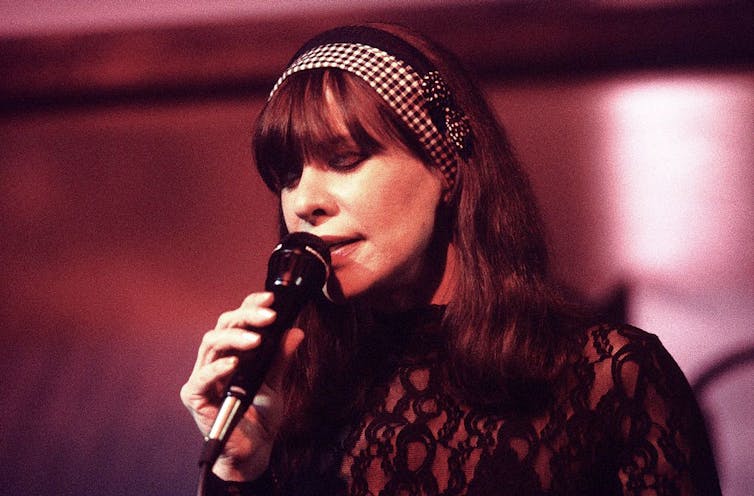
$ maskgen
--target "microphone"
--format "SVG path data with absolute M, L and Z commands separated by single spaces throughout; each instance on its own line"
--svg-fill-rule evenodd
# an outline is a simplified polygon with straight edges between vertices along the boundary
M 282 334 L 291 327 L 306 302 L 322 289 L 328 278 L 330 269 L 330 254 L 326 244 L 322 239 L 310 233 L 296 232 L 283 237 L 270 256 L 264 290 L 274 293 L 274 300 L 271 307 L 277 314 L 275 322 L 263 328 L 254 329 L 262 338 L 258 347 L 240 353 L 238 367 L 226 388 L 224 401 L 205 441 L 198 465 L 213 466 L 238 421 L 242 418 L 262 384 L 266 374 L 278 350 Z

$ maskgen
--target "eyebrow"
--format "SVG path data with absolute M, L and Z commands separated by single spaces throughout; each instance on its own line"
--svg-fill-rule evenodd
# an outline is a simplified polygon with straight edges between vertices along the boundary
M 347 150 L 352 150 L 361 151 L 361 147 L 353 138 L 350 134 L 343 134 L 334 136 L 324 141 L 311 144 L 314 146 L 308 147 L 311 151 L 318 155 L 325 154 Z
M 341 147 L 357 147 L 359 146 L 350 134 L 342 134 L 334 136 L 327 141 L 323 146 L 328 146 L 336 148 Z

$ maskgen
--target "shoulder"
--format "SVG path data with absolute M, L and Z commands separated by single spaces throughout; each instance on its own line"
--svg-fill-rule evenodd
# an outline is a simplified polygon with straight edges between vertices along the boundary
M 657 336 L 636 327 L 626 324 L 602 324 L 589 327 L 582 332 L 579 336 L 581 340 L 577 349 L 579 358 L 594 364 L 607 361 L 618 361 L 622 363 L 642 363 L 647 365 L 651 362 L 657 365 L 661 362 L 673 361 Z
M 640 490 L 666 488 L 685 494 L 719 494 L 719 486 L 703 417 L 687 380 L 675 361 L 663 346 L 657 336 L 628 325 L 599 325 L 584 330 L 572 364 L 574 385 L 569 396 L 575 413 L 590 412 L 608 427 L 619 452 L 619 476 L 626 487 Z
M 584 357 L 594 362 L 628 354 L 647 352 L 651 353 L 664 350 L 657 336 L 636 327 L 626 324 L 601 324 L 592 326 L 584 330 L 581 336 L 582 341 L 581 351 Z
M 580 336 L 581 341 L 578 346 L 574 364 L 581 380 L 589 380 L 594 388 L 601 389 L 604 393 L 608 390 L 627 399 L 647 394 L 648 387 L 661 393 L 681 389 L 690 393 L 688 382 L 675 361 L 662 344 L 657 336 L 636 327 L 624 324 L 618 325 L 602 324 L 586 328 Z

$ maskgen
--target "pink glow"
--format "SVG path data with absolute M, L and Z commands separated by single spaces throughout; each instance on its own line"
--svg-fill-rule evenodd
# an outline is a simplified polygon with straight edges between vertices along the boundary
M 754 81 L 751 77 L 691 75 L 670 77 L 634 79 L 614 86 L 604 94 L 602 105 L 609 118 L 602 142 L 604 156 L 608 158 L 609 185 L 614 204 L 615 246 L 619 247 L 616 260 L 630 284 L 629 321 L 658 335 L 692 382 L 705 370 L 736 351 L 747 349 L 754 344 L 751 323 L 754 319 L 754 127 Z M 707 413 L 717 453 L 724 494 L 747 494 L 751 487 L 751 469 L 754 459 L 750 449 L 754 434 L 751 422 L 751 365 L 722 377 L 698 399 Z
M 0 35 L 23 35 L 87 30 L 91 31 L 171 24 L 194 24 L 221 20 L 225 22 L 236 19 L 252 18 L 256 19 L 315 13 L 354 11 L 356 4 L 339 0 L 284 0 L 264 1 L 234 0 L 191 2 L 176 0 L 154 0 L 147 2 L 140 0 L 98 0 L 94 1 L 72 0 L 58 0 L 52 1 L 38 0 L 10 1 L 2 0 L 0 4 L 0 16 L 4 20 L 0 25 Z M 423 6 L 457 3 L 443 0 L 370 0 L 359 4 L 360 8 L 367 10 L 388 7 Z
M 661 80 L 643 79 L 616 86 L 606 95 L 604 103 L 612 115 L 605 136 L 608 156 L 612 157 L 613 186 L 619 196 L 617 220 L 622 227 L 616 244 L 622 248 L 621 257 L 630 273 L 674 283 L 689 289 L 693 286 L 685 282 L 692 278 L 704 278 L 706 288 L 740 279 L 742 283 L 751 275 L 754 262 L 751 251 L 740 251 L 754 240 L 754 171 L 751 166 L 754 161 L 754 150 L 751 139 L 754 134 L 754 85 L 750 79 L 715 79 L 702 76 L 688 76 Z

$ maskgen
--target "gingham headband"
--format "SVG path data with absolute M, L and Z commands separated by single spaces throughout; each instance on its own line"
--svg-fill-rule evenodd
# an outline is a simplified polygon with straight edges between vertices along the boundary
M 292 74 L 307 70 L 323 68 L 337 68 L 355 74 L 369 84 L 390 106 L 414 134 L 444 176 L 450 190 L 455 183 L 457 174 L 457 157 L 466 160 L 470 156 L 472 143 L 471 132 L 467 117 L 456 107 L 451 94 L 440 74 L 420 51 L 396 36 L 378 29 L 364 26 L 348 26 L 325 32 L 306 43 L 294 56 L 287 69 L 278 80 L 269 95 L 270 100 L 284 80 Z

